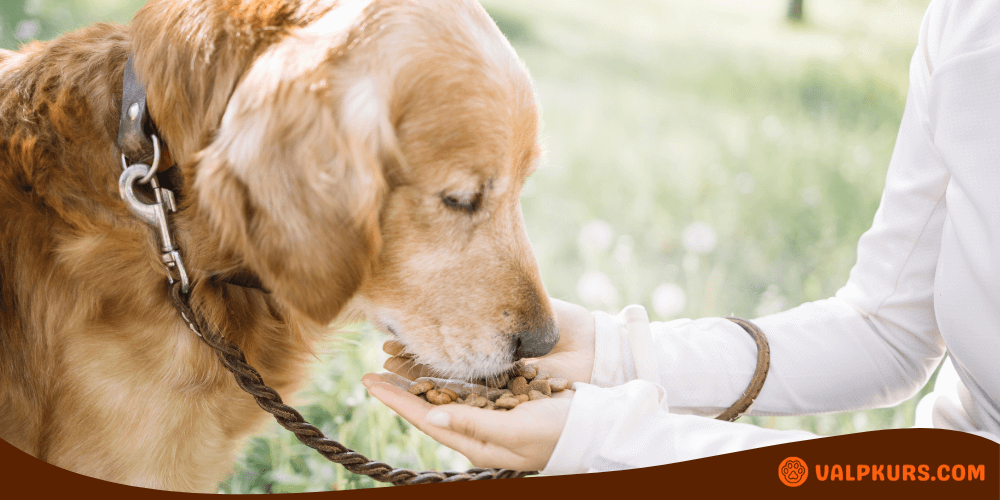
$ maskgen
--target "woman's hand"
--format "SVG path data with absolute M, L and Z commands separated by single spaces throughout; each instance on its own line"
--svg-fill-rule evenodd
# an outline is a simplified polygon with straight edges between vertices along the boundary
M 595 321 L 591 313 L 584 308 L 558 299 L 549 298 L 560 334 L 560 340 L 549 354 L 539 358 L 525 360 L 531 364 L 537 364 L 541 372 L 547 372 L 553 377 L 565 378 L 571 382 L 580 382 L 589 383 L 594 363 Z M 407 354 L 403 345 L 395 341 L 387 341 L 383 347 L 384 351 L 392 356 L 384 364 L 385 369 L 412 380 L 421 377 L 441 377 L 428 367 L 417 363 Z
M 565 378 L 572 383 L 577 382 L 590 383 L 595 357 L 595 321 L 593 315 L 583 307 L 554 298 L 549 298 L 560 334 L 559 341 L 550 353 L 542 357 L 525 360 L 531 364 L 538 364 L 540 372 L 547 372 L 553 377 Z
M 573 391 L 568 390 L 553 394 L 552 398 L 525 402 L 506 412 L 488 410 L 460 404 L 435 406 L 409 393 L 402 387 L 407 381 L 391 375 L 366 374 L 362 380 L 370 394 L 384 403 L 413 425 L 439 442 L 457 451 L 466 457 L 477 467 L 499 468 L 528 471 L 543 469 L 551 456 L 567 420 Z
M 507 412 L 491 411 L 460 404 L 437 407 L 407 392 L 408 381 L 421 377 L 441 377 L 430 368 L 416 363 L 400 342 L 388 341 L 382 349 L 391 356 L 383 366 L 392 374 L 368 374 L 362 380 L 370 393 L 419 429 L 441 443 L 461 453 L 478 467 L 494 467 L 518 470 L 540 470 L 546 465 L 558 441 L 568 416 L 573 393 L 569 390 L 555 393 L 552 398 L 526 402 Z M 550 299 L 560 334 L 560 340 L 549 354 L 525 361 L 539 366 L 539 371 L 574 382 L 589 382 L 594 363 L 595 321 L 591 313 L 582 307 L 556 299 Z

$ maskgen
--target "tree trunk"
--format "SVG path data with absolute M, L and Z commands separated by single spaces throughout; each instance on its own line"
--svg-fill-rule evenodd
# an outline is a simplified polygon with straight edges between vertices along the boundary
M 803 0 L 790 0 L 788 11 L 788 19 L 794 21 L 801 21 L 803 18 Z

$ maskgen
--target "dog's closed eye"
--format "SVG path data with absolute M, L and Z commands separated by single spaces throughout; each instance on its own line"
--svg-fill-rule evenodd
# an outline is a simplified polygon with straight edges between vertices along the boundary
M 444 204 L 448 208 L 467 212 L 471 214 L 478 210 L 481 204 L 483 196 L 483 190 L 475 192 L 454 192 L 448 193 L 442 192 L 441 197 Z
M 491 177 L 484 184 L 479 186 L 477 190 L 460 190 L 442 191 L 440 194 L 443 204 L 450 209 L 463 211 L 471 214 L 477 211 L 481 205 L 486 191 L 494 188 L 494 182 Z

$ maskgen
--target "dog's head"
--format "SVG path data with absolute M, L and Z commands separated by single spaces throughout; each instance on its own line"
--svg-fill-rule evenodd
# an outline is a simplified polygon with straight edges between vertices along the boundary
M 473 1 L 357 0 L 323 5 L 305 1 L 279 5 L 246 1 L 176 5 L 155 1 L 138 14 L 132 28 L 138 68 L 146 76 L 151 114 L 192 186 L 184 204 L 193 228 L 200 221 L 210 230 L 189 240 L 203 256 L 248 267 L 291 309 L 321 324 L 333 320 L 352 299 L 363 303 L 374 323 L 397 337 L 418 360 L 449 376 L 477 378 L 507 370 L 516 359 L 546 354 L 559 337 L 527 238 L 519 205 L 520 188 L 539 160 L 538 112 L 528 76 L 505 38 L 482 8 Z M 187 21 L 196 11 L 222 29 L 222 36 Z M 189 265 L 207 270 L 215 264 L 205 259 Z

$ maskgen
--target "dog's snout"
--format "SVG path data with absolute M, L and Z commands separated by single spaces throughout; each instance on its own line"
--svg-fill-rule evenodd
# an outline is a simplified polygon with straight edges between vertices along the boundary
M 559 330 L 554 320 L 551 319 L 542 326 L 533 328 L 519 334 L 515 340 L 515 359 L 539 357 L 549 353 L 559 340 Z

